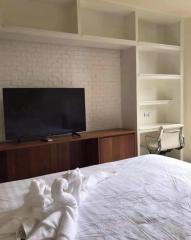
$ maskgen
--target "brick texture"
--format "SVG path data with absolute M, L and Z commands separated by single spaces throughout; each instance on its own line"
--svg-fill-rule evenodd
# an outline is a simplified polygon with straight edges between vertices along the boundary
M 121 95 L 120 72 L 120 52 L 118 51 L 101 49 L 72 47 L 57 45 L 19 42 L 15 41 L 10 41 L 0 40 L 0 140 L 4 140 L 4 128 L 3 113 L 2 90 L 3 87 L 81 87 L 85 88 L 86 94 L 86 110 L 87 130 L 92 130 L 116 128 L 121 127 Z

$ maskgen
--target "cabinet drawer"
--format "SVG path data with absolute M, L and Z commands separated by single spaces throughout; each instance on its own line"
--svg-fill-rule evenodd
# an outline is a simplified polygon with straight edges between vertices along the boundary
M 136 156 L 136 138 L 135 134 L 128 134 L 128 135 L 109 137 L 107 137 L 99 139 L 100 160 L 100 163 L 104 163 L 114 161 L 120 160 Z

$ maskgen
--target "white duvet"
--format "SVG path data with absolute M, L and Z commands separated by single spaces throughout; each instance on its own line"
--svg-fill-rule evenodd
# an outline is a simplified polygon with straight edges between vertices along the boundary
M 78 228 L 76 240 L 142 240 L 146 239 L 171 240 L 191 240 L 191 165 L 184 162 L 160 156 L 148 155 L 117 162 L 94 166 L 82 169 L 82 172 L 86 177 L 97 170 L 102 170 L 117 171 L 117 174 L 97 185 L 95 189 L 91 191 L 86 200 L 82 202 L 79 208 L 79 213 Z M 25 180 L 0 185 L 0 215 L 1 223 L 4 212 L 10 211 L 23 205 L 23 196 L 27 191 L 31 180 Z M 54 179 L 63 175 L 62 173 L 48 175 L 44 177 L 50 185 Z M 12 236 L 3 240 L 11 240 L 16 238 Z

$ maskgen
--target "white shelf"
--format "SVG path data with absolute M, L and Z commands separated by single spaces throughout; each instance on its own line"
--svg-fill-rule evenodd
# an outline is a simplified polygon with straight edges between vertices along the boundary
M 30 28 L 18 27 L 14 27 L 8 26 L 10 27 L 0 27 L 0 39 L 5 39 L 35 42 L 62 44 L 80 46 L 94 47 L 98 48 L 117 49 L 121 50 L 126 49 L 130 47 L 137 46 L 136 41 L 132 40 L 121 39 L 105 37 L 97 36 L 85 35 L 81 35 L 74 33 L 70 33 L 60 32 L 45 30 Z M 138 43 L 139 50 L 148 50 L 153 51 L 151 50 L 166 51 L 179 51 L 181 47 L 177 46 L 159 44 L 155 44 L 143 42 Z M 163 78 L 172 79 L 179 79 L 181 75 L 159 74 L 141 74 L 137 77 L 141 78 L 158 79 L 165 79 Z
M 164 52 L 169 52 L 180 51 L 180 46 L 172 45 L 160 44 L 156 43 L 144 42 L 140 42 L 139 41 L 138 46 L 139 51 L 149 51 Z
M 166 128 L 179 128 L 183 126 L 182 124 L 166 123 L 153 123 L 155 124 L 144 125 L 140 126 L 139 131 L 141 133 L 145 133 L 150 132 L 159 131 L 160 127 L 163 126 Z
M 104 37 L 91 36 L 85 35 L 82 36 L 78 34 L 51 31 L 28 28 L 18 27 L 1 27 L 0 30 L 0 39 L 4 39 L 17 40 L 31 42 L 49 43 L 56 44 L 62 44 L 74 46 L 91 47 L 99 48 L 116 49 L 126 49 L 133 46 L 136 46 L 136 42 L 130 40 L 116 39 Z
M 77 34 L 69 33 L 65 33 L 52 31 L 35 29 L 31 28 L 15 27 L 1 27 L 0 30 L 0 39 L 18 40 L 25 41 L 35 42 L 54 43 L 68 43 L 72 44 L 76 42 L 79 39 Z
M 181 76 L 182 75 L 170 74 L 138 74 L 138 78 L 141 80 L 151 80 L 149 79 L 154 80 L 180 80 Z
M 165 105 L 169 104 L 172 100 L 153 100 L 151 101 L 144 101 L 139 104 L 140 106 L 144 106 L 159 105 Z

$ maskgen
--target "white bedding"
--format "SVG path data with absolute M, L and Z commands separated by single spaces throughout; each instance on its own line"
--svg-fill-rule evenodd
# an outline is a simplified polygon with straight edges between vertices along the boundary
M 107 180 L 97 185 L 95 189 L 91 191 L 85 202 L 80 204 L 79 212 L 78 231 L 76 240 L 137 240 L 151 239 L 166 240 L 191 240 L 191 164 L 169 158 L 153 155 L 148 155 L 131 159 L 100 165 L 94 166 L 82 169 L 83 175 L 88 175 L 97 170 L 113 170 L 117 171 L 117 175 L 113 176 Z M 27 192 L 31 179 L 22 181 L 0 184 L 0 224 L 1 224 L 3 213 L 22 206 L 23 202 L 23 195 Z M 50 185 L 54 179 L 63 175 L 63 173 L 58 173 L 49 175 L 44 177 Z M 15 239 L 14 235 L 7 238 L 2 240 L 10 240 Z

